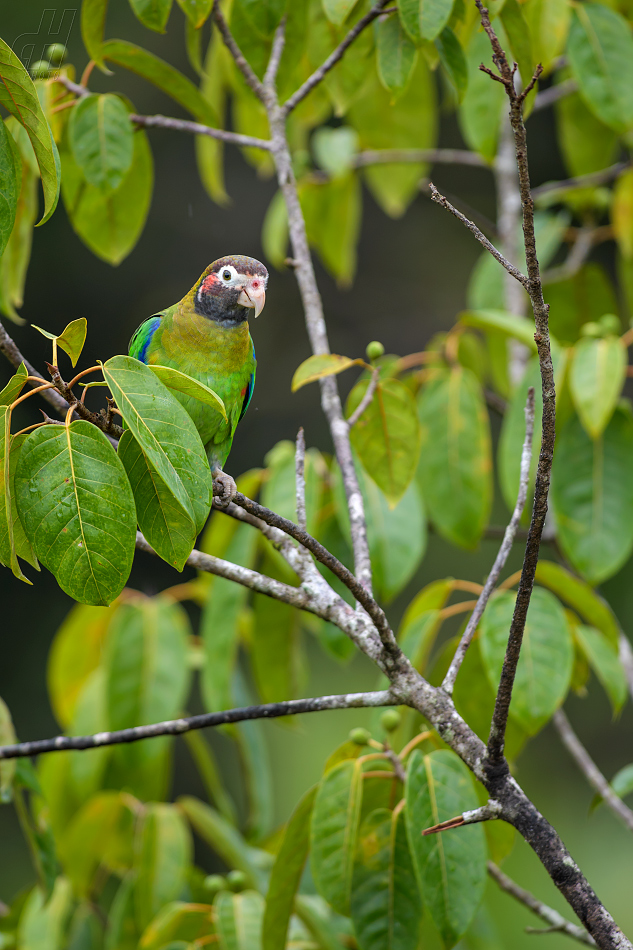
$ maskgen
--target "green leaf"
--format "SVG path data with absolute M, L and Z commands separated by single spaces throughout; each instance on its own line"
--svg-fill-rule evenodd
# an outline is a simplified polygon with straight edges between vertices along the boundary
M 404 92 L 410 81 L 417 57 L 416 47 L 408 35 L 404 30 L 398 17 L 390 16 L 378 22 L 376 33 L 377 65 L 379 77 L 384 87 L 395 96 Z
M 62 152 L 63 178 L 62 197 L 73 229 L 94 254 L 113 265 L 119 264 L 135 246 L 143 229 L 151 201 L 153 185 L 153 160 L 147 137 L 143 131 L 136 131 L 134 135 L 134 152 L 131 166 L 118 188 L 112 192 L 106 192 L 87 183 L 68 149 Z
M 216 926 L 220 950 L 258 950 L 261 946 L 264 909 L 264 898 L 255 891 L 245 891 L 235 894 L 221 889 L 216 896 L 214 902 Z
M 221 415 L 225 422 L 228 422 L 224 403 L 217 393 L 199 381 L 173 368 L 165 366 L 152 365 L 151 369 L 168 389 L 190 396 L 212 407 Z
M 556 519 L 558 539 L 566 558 L 591 584 L 597 584 L 616 573 L 628 558 L 633 547 L 633 485 L 630 475 L 633 465 L 633 418 L 628 405 L 622 405 L 616 411 L 602 435 L 594 441 L 589 437 L 576 417 L 569 420 L 558 436 L 552 480 L 552 502 Z
M 626 348 L 619 338 L 610 336 L 603 339 L 582 338 L 574 348 L 570 371 L 569 383 L 573 401 L 584 428 L 592 438 L 597 438 L 602 434 L 613 414 L 626 378 L 627 352 Z
M 4 121 L 0 120 L 0 255 L 1 257 L 6 247 L 13 229 L 16 217 L 22 172 L 22 163 L 19 153 L 7 128 Z
M 160 33 L 164 33 L 171 9 L 172 4 L 172 0 L 130 0 L 130 4 L 134 13 L 141 23 L 148 28 Z
M 157 950 L 181 941 L 185 942 L 187 946 L 198 940 L 211 937 L 214 932 L 212 907 L 204 904 L 175 901 L 164 906 L 146 928 L 142 935 L 138 945 L 139 950 Z
M 15 309 L 22 307 L 27 268 L 30 259 L 33 229 L 38 215 L 37 192 L 37 172 L 32 169 L 30 163 L 22 158 L 20 165 L 19 179 L 20 186 L 14 226 L 0 262 L 0 311 L 17 323 L 22 322 Z M 25 130 L 12 118 L 15 128 L 20 130 L 28 140 Z
M 594 672 L 609 698 L 615 715 L 621 710 L 625 703 L 628 695 L 628 689 L 626 677 L 620 661 L 618 649 L 613 647 L 602 635 L 599 631 L 592 627 L 576 624 L 572 626 L 574 637 L 591 668 Z
M 65 878 L 60 876 L 56 879 L 52 895 L 47 900 L 41 889 L 37 886 L 32 889 L 25 902 L 20 918 L 18 933 L 19 946 L 25 950 L 60 950 L 65 945 L 64 936 L 65 924 L 72 905 L 73 897 L 71 883 Z
M 85 48 L 89 56 L 99 67 L 104 73 L 109 73 L 103 60 L 102 47 L 104 37 L 108 0 L 82 0 L 81 15 L 81 34 Z
M 228 867 L 242 871 L 246 876 L 248 885 L 262 890 L 265 882 L 258 864 L 260 852 L 248 845 L 238 830 L 210 806 L 190 796 L 178 798 L 178 806 L 184 813 L 196 833 L 203 839 Z
M 552 329 L 558 339 L 573 343 L 578 339 L 583 323 L 597 321 L 603 314 L 618 312 L 618 305 L 613 286 L 604 268 L 595 262 L 585 265 L 572 279 L 545 286 L 545 300 L 550 306 Z
M 211 11 L 213 0 L 178 0 L 179 5 L 187 17 L 194 29 L 199 30 L 207 19 Z
M 15 484 L 15 475 L 19 458 L 26 435 L 10 437 L 11 415 L 10 407 L 0 405 L 0 562 L 11 569 L 15 577 L 27 583 L 31 583 L 22 572 L 18 560 L 18 556 L 39 570 L 38 562 L 30 542 L 26 536 L 17 511 Z
M 299 365 L 293 376 L 291 387 L 293 393 L 305 385 L 324 377 L 338 374 L 354 365 L 363 365 L 364 361 L 360 359 L 353 359 L 335 354 L 323 354 L 309 357 Z
M 141 826 L 137 834 L 134 865 L 137 875 L 134 890 L 135 915 L 140 929 L 144 929 L 165 904 L 178 898 L 185 884 L 187 871 L 192 855 L 192 844 L 189 830 L 179 809 L 175 805 L 164 803 L 151 803 L 146 806 Z
M 299 195 L 305 219 L 309 243 L 316 248 L 325 266 L 336 278 L 340 286 L 348 286 L 353 282 L 356 266 L 356 248 L 359 237 L 362 206 L 360 181 L 357 175 L 351 172 L 347 175 L 334 178 L 324 183 L 309 181 L 300 184 Z
M 619 249 L 623 257 L 628 260 L 633 259 L 633 170 L 629 169 L 621 174 L 618 179 L 613 192 L 613 201 L 611 211 L 611 215 L 614 233 Z
M 200 89 L 202 95 L 216 115 L 221 118 L 225 116 L 228 80 L 232 67 L 230 56 L 218 32 L 214 30 L 211 37 L 205 59 L 202 79 Z M 227 204 L 228 198 L 224 184 L 223 161 L 223 142 L 206 135 L 197 135 L 195 139 L 196 160 L 201 182 L 212 200 L 220 205 Z
M 567 46 L 567 54 L 572 73 L 588 106 L 600 120 L 618 132 L 623 132 L 633 124 L 633 40 L 629 23 L 618 13 L 599 3 L 589 2 L 574 8 Z
M 237 817 L 234 803 L 231 797 L 226 791 L 222 782 L 220 770 L 216 757 L 209 743 L 205 739 L 201 731 L 191 730 L 182 736 L 193 759 L 210 801 L 217 807 L 223 817 L 233 824 L 237 824 Z
M 261 241 L 266 260 L 271 262 L 279 271 L 284 267 L 287 256 L 288 239 L 289 235 L 287 212 L 284 198 L 281 191 L 277 191 L 269 204 L 262 226 Z
M 362 792 L 362 762 L 348 759 L 340 763 L 326 773 L 318 787 L 311 819 L 311 871 L 317 891 L 327 900 L 338 913 L 349 915 L 350 898 L 354 857 L 358 830 Z
M 262 490 L 262 504 L 289 520 L 296 521 L 296 488 L 295 445 L 288 441 L 282 441 L 273 447 L 265 457 L 267 471 Z M 317 449 L 309 448 L 306 453 L 304 466 L 307 526 L 309 532 L 315 536 L 318 528 L 321 502 L 324 485 L 323 480 L 327 475 L 326 463 Z
M 433 41 L 438 37 L 449 21 L 455 0 L 399 0 L 398 6 L 401 19 L 404 27 L 412 39 L 417 42 L 421 40 Z
M 335 128 L 324 126 L 316 130 L 311 141 L 312 148 L 318 165 L 332 177 L 344 176 L 353 166 L 354 159 L 358 151 L 358 136 L 355 130 L 346 126 Z
M 253 630 L 250 648 L 250 655 L 257 691 L 262 702 L 277 702 L 293 698 L 297 695 L 299 635 L 298 622 L 298 613 L 295 608 L 261 594 L 256 594 L 253 601 Z M 270 576 L 270 569 L 263 569 Z
M 55 576 L 61 588 L 80 603 L 108 605 L 122 591 L 130 572 L 135 548 L 136 516 L 133 497 L 125 471 L 104 433 L 85 421 L 76 421 L 65 427 L 46 426 L 30 433 L 21 450 L 15 479 L 16 495 L 19 515 L 38 558 Z
M 6 803 L 10 802 L 12 798 L 13 784 L 17 763 L 17 759 L 5 759 L 0 762 L 0 803 Z M 17 740 L 10 712 L 5 702 L 0 697 L 0 745 L 4 746 L 16 744 Z
M 619 646 L 620 630 L 617 619 L 608 603 L 584 581 L 573 574 L 561 565 L 547 560 L 539 559 L 536 570 L 536 582 L 548 588 L 560 599 L 567 603 L 588 624 L 598 629 L 613 649 L 617 650 Z
M 468 86 L 458 111 L 458 118 L 461 131 L 468 147 L 479 153 L 487 162 L 492 163 L 495 157 L 503 106 L 506 96 L 502 85 L 494 81 L 478 68 L 482 62 L 489 68 L 493 68 L 490 43 L 485 32 L 474 29 L 471 34 L 466 53 L 468 72 Z
M 321 4 L 327 18 L 337 26 L 341 26 L 356 4 L 358 0 L 321 0 Z
M 420 428 L 413 398 L 409 389 L 403 382 L 395 379 L 386 379 L 379 382 L 372 401 L 351 429 L 350 439 L 363 467 L 385 495 L 391 507 L 395 508 L 413 479 L 420 451 Z M 359 380 L 347 399 L 346 412 L 348 418 L 359 405 L 367 390 L 370 381 L 366 378 Z
M 579 176 L 603 169 L 615 160 L 618 147 L 618 136 L 614 131 L 598 119 L 587 107 L 579 93 L 560 97 L 555 106 L 557 139 L 567 171 L 572 176 Z
M 68 126 L 69 143 L 76 163 L 88 183 L 96 187 L 102 187 L 107 192 L 114 191 L 122 182 L 132 163 L 134 147 L 134 134 L 127 107 L 118 96 L 111 94 L 85 96 L 72 110 Z
M 536 353 L 536 344 L 534 340 L 534 323 L 529 319 L 500 310 L 490 309 L 470 310 L 462 311 L 459 316 L 461 323 L 467 326 L 473 326 L 486 331 L 497 331 L 511 338 L 517 339 L 532 351 Z
M 416 869 L 423 902 L 430 912 L 446 946 L 451 947 L 466 932 L 481 902 L 486 882 L 486 851 L 485 836 L 481 825 L 475 824 L 429 836 L 421 836 L 424 829 L 479 806 L 471 777 L 466 767 L 452 751 L 442 750 L 424 756 L 416 749 L 409 758 L 405 790 L 407 827 L 411 851 Z
M 447 25 L 435 40 L 435 45 L 439 54 L 440 60 L 455 90 L 458 102 L 462 101 L 468 85 L 468 67 L 464 52 L 460 43 L 454 32 Z
M 542 63 L 546 75 L 556 67 L 558 59 L 564 52 L 571 16 L 571 9 L 566 0 L 533 0 L 527 6 L 523 4 L 523 13 L 528 23 L 536 62 Z
M 103 57 L 133 72 L 152 83 L 191 113 L 195 119 L 204 124 L 213 126 L 217 126 L 217 117 L 213 108 L 208 101 L 189 79 L 169 64 L 133 43 L 122 40 L 109 40 L 102 47 Z
M 70 357 L 72 366 L 75 367 L 83 348 L 85 342 L 87 331 L 87 318 L 79 318 L 67 325 L 61 335 L 55 335 L 37 326 L 32 324 L 33 328 L 39 331 L 42 335 L 51 340 L 56 342 L 56 345 L 62 348 Z
M 115 609 L 76 604 L 71 609 L 55 634 L 49 654 L 47 669 L 47 683 L 49 699 L 56 718 L 62 728 L 67 728 L 72 720 L 78 698 L 91 673 L 100 665 L 102 648 L 109 621 Z
M 438 370 L 422 391 L 417 404 L 423 433 L 418 474 L 429 516 L 441 534 L 449 540 L 464 547 L 475 547 L 488 521 L 492 497 L 492 467 L 489 422 L 480 385 L 473 373 L 461 367 Z
M 178 503 L 192 518 L 199 531 L 204 524 L 209 512 L 212 493 L 212 478 L 203 445 L 191 417 L 148 366 L 131 357 L 114 356 L 104 364 L 103 373 L 125 421 L 149 461 Z
M 633 765 L 627 765 L 618 771 L 611 781 L 610 785 L 614 792 L 622 799 L 629 795 L 633 790 Z M 593 810 L 601 804 L 603 800 L 600 795 L 596 795 L 591 804 L 590 810 Z
M 117 730 L 176 718 L 181 714 L 190 689 L 191 675 L 188 658 L 188 640 L 191 632 L 187 615 L 181 605 L 166 597 L 139 597 L 137 601 L 120 605 L 110 623 L 103 662 L 106 679 L 106 713 L 108 730 Z M 112 769 L 119 775 L 121 786 L 130 788 L 141 799 L 161 798 L 165 790 L 169 757 L 174 741 L 172 737 L 163 736 L 149 742 L 117 746 L 113 751 Z
M 40 171 L 44 198 L 44 214 L 39 224 L 45 223 L 50 217 L 55 209 L 59 196 L 61 174 L 58 152 L 49 126 L 41 107 L 35 86 L 28 73 L 17 56 L 5 42 L 0 39 L 0 103 L 19 121 L 26 131 L 33 147 Z
M 293 909 L 295 895 L 299 887 L 310 844 L 309 835 L 310 821 L 316 790 L 316 786 L 307 791 L 297 805 L 286 826 L 271 874 L 266 900 L 262 934 L 262 950 L 285 950 L 289 924 Z
M 418 947 L 422 907 L 408 842 L 403 811 L 393 812 L 386 809 L 377 809 L 369 814 L 360 827 L 352 884 L 351 911 L 354 928 L 360 950 L 414 950 Z
M 500 13 L 500 18 L 507 35 L 512 54 L 512 58 L 517 62 L 523 87 L 527 86 L 532 78 L 536 64 L 533 56 L 530 29 L 518 0 L 505 0 Z
M 531 735 L 536 734 L 564 701 L 570 683 L 573 661 L 573 644 L 568 622 L 564 610 L 552 593 L 540 587 L 535 587 L 530 602 L 509 714 Z M 490 683 L 494 691 L 498 687 L 516 596 L 513 592 L 503 592 L 489 602 L 481 622 L 480 631 L 481 653 Z
M 95 873 L 101 865 L 109 870 L 121 873 L 128 869 L 132 862 L 132 840 L 136 816 L 133 811 L 134 801 L 128 794 L 108 790 L 93 796 L 74 816 L 63 836 L 60 849 L 60 856 L 65 872 L 79 895 L 87 899 L 93 890 Z

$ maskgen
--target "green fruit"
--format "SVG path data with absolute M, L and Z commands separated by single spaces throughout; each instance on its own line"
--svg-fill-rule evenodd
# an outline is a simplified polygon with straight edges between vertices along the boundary
M 208 876 L 204 879 L 203 886 L 211 895 L 215 895 L 219 891 L 226 888 L 227 884 L 225 878 L 221 875 L 213 874 Z
M 581 328 L 580 332 L 582 336 L 596 338 L 602 337 L 603 333 L 603 328 L 597 323 L 592 321 L 584 324 Z
M 247 876 L 243 871 L 237 870 L 231 870 L 226 877 L 226 882 L 229 889 L 235 892 L 239 892 L 245 889 L 248 885 L 248 880 Z
M 599 318 L 598 323 L 605 333 L 609 335 L 620 335 L 621 331 L 621 323 L 619 318 L 614 314 L 606 314 Z
M 350 741 L 360 746 L 367 745 L 372 736 L 367 729 L 361 728 L 355 728 L 350 731 L 349 737 Z
M 387 732 L 393 732 L 398 728 L 401 722 L 401 715 L 396 709 L 388 709 L 381 715 L 380 722 L 382 728 Z
M 37 79 L 44 79 L 49 76 L 50 68 L 49 62 L 41 60 L 31 64 L 30 71 L 32 78 Z
M 49 46 L 46 51 L 46 55 L 51 64 L 58 66 L 62 64 L 66 56 L 66 47 L 60 43 L 56 43 Z
M 378 341 L 371 341 L 367 346 L 366 350 L 366 354 L 367 358 L 371 361 L 378 359 L 385 354 L 385 350 L 383 344 Z

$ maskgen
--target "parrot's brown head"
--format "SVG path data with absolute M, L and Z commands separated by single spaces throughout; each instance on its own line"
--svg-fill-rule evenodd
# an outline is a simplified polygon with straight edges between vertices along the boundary
M 235 326 L 248 318 L 249 310 L 254 310 L 255 318 L 260 314 L 264 306 L 268 275 L 266 267 L 255 259 L 239 255 L 231 255 L 218 259 L 206 269 L 194 291 L 194 304 L 196 312 L 225 326 Z

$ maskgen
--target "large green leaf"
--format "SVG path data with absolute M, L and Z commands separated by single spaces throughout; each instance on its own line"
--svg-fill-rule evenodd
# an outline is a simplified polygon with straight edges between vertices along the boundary
M 352 428 L 350 434 L 351 442 L 365 471 L 376 483 L 387 499 L 391 507 L 396 507 L 414 477 L 420 451 L 420 426 L 411 392 L 405 384 L 395 379 L 387 379 L 378 382 L 373 399 Z M 355 385 L 348 398 L 345 414 L 349 417 L 359 405 L 367 390 L 369 379 L 362 379 Z
M 416 749 L 409 759 L 405 789 L 407 826 L 411 851 L 416 869 L 423 902 L 430 912 L 446 946 L 451 947 L 466 932 L 481 902 L 486 882 L 486 846 L 483 828 L 477 824 L 428 836 L 420 834 L 424 829 L 477 807 L 478 802 L 471 776 L 466 767 L 452 751 L 443 750 L 424 756 Z
M 630 477 L 633 466 L 633 417 L 627 403 L 617 409 L 602 435 L 594 441 L 587 435 L 577 417 L 572 418 L 558 435 L 552 482 L 552 500 L 557 526 L 558 539 L 565 555 L 574 567 L 592 584 L 597 584 L 614 574 L 628 558 L 633 547 L 633 483 Z
M 563 54 L 568 32 L 571 15 L 571 9 L 566 0 L 533 0 L 527 5 L 523 5 L 523 13 L 528 23 L 536 62 L 540 62 L 543 66 L 546 74 L 556 67 L 558 58 Z
M 262 702 L 277 702 L 294 698 L 297 694 L 297 686 L 299 655 L 299 620 L 296 608 L 261 594 L 256 594 L 253 601 L 253 630 L 250 648 L 250 655 L 257 692 Z M 265 564 L 262 571 L 271 576 L 270 564 Z
M 128 870 L 132 863 L 132 840 L 136 815 L 133 810 L 136 803 L 129 795 L 108 789 L 93 796 L 74 816 L 61 841 L 60 856 L 65 871 L 80 897 L 88 897 L 92 891 L 95 873 L 100 866 L 119 874 Z
M 106 192 L 114 191 L 122 182 L 132 163 L 134 148 L 134 134 L 126 106 L 118 96 L 110 94 L 84 96 L 72 110 L 68 127 L 69 143 L 76 163 L 88 183 L 96 187 L 103 187 Z
M 557 139 L 568 173 L 573 176 L 579 176 L 603 169 L 613 162 L 617 154 L 618 142 L 618 134 L 602 122 L 587 107 L 579 93 L 560 97 L 555 106 Z
M 132 163 L 127 173 L 115 191 L 106 192 L 87 183 L 69 150 L 62 150 L 63 178 L 62 193 L 64 204 L 73 228 L 82 241 L 99 257 L 113 265 L 119 264 L 130 252 L 137 242 L 143 229 L 151 201 L 153 186 L 153 159 L 146 134 L 141 130 L 134 133 L 134 149 Z
M 33 148 L 40 170 L 44 199 L 44 214 L 39 224 L 45 223 L 50 217 L 55 209 L 59 196 L 61 175 L 59 157 L 52 133 L 41 107 L 36 88 L 28 73 L 17 56 L 5 42 L 0 39 L 0 102 L 25 128 Z
M 349 915 L 353 866 L 358 830 L 362 792 L 362 764 L 357 760 L 345 760 L 326 773 L 318 788 L 311 819 L 311 868 L 314 881 L 318 891 L 332 906 L 336 911 L 345 915 Z
M 309 849 L 310 818 L 317 788 L 311 788 L 300 800 L 288 822 L 273 867 L 267 894 L 262 935 L 262 950 L 285 950 L 288 928 L 293 910 L 295 895 L 298 889 Z
M 351 914 L 360 950 L 415 950 L 418 946 L 422 907 L 408 842 L 403 811 L 393 812 L 386 809 L 377 809 L 369 814 L 360 827 L 353 877 L 351 901 Z
M 216 896 L 214 903 L 216 927 L 220 950 L 259 950 L 262 944 L 262 927 L 264 911 L 264 899 L 257 891 L 244 891 L 236 895 L 222 889 Z
M 188 660 L 189 621 L 183 608 L 169 599 L 158 596 L 151 598 L 139 597 L 137 602 L 121 604 L 110 623 L 104 656 L 107 728 L 114 730 L 176 718 L 181 714 L 189 692 L 191 673 Z M 122 787 L 131 788 L 138 797 L 146 799 L 159 798 L 164 794 L 170 753 L 174 738 L 163 736 L 148 742 L 117 746 L 113 751 L 112 767 L 119 778 Z
M 0 120 L 0 255 L 1 257 L 6 247 L 15 222 L 22 174 L 22 160 L 10 134 L 4 122 Z
M 447 25 L 434 42 L 442 64 L 455 92 L 457 101 L 462 101 L 468 84 L 468 66 L 463 49 L 456 35 Z
M 220 121 L 225 117 L 228 80 L 232 67 L 230 56 L 218 32 L 214 30 L 211 37 L 204 63 L 204 67 L 200 90 L 203 96 Z M 195 139 L 195 147 L 198 170 L 202 184 L 212 200 L 219 204 L 227 204 L 228 198 L 224 183 L 223 154 L 224 144 L 218 140 L 206 135 L 197 135 Z
M 623 132 L 633 124 L 633 40 L 629 23 L 618 13 L 599 3 L 588 2 L 574 7 L 568 41 L 567 54 L 572 73 L 579 86 L 581 94 L 590 108 L 600 120 L 618 132 Z
M 400 17 L 405 29 L 411 38 L 417 42 L 424 40 L 431 41 L 436 39 L 449 22 L 455 0 L 399 0 L 398 5 Z
M 582 338 L 574 348 L 569 380 L 572 397 L 580 419 L 587 433 L 593 438 L 600 437 L 613 414 L 626 378 L 627 353 L 626 348 L 619 338 L 610 336 L 602 339 Z
M 457 365 L 450 369 L 439 369 L 422 391 L 418 404 L 422 433 L 422 444 L 418 473 L 429 516 L 441 534 L 449 540 L 464 547 L 473 547 L 479 540 L 488 520 L 492 498 L 492 470 L 489 422 L 480 385 L 473 373 Z
M 82 0 L 81 13 L 81 33 L 84 45 L 89 56 L 99 67 L 103 71 L 107 73 L 102 54 L 102 48 L 108 4 L 108 0 Z
M 141 23 L 148 28 L 160 33 L 164 33 L 171 9 L 172 4 L 172 0 L 130 0 L 130 4 L 135 14 Z
M 493 68 L 490 43 L 485 33 L 476 29 L 472 31 L 466 54 L 468 73 L 468 86 L 458 111 L 458 117 L 461 131 L 468 146 L 479 153 L 486 161 L 491 163 L 495 156 L 505 94 L 502 84 L 493 81 L 488 75 L 479 70 L 479 66 L 482 62 L 489 68 Z
M 572 626 L 574 636 L 589 665 L 596 675 L 608 696 L 615 715 L 619 712 L 626 701 L 628 694 L 627 680 L 619 658 L 619 651 L 610 644 L 595 628 L 578 624 Z
M 518 0 L 505 0 L 501 9 L 500 18 L 506 33 L 513 59 L 518 64 L 522 85 L 526 86 L 532 78 L 536 64 L 533 55 L 530 29 Z
M 108 623 L 115 609 L 75 604 L 65 618 L 54 637 L 49 653 L 47 671 L 47 683 L 49 699 L 57 720 L 63 728 L 67 728 L 72 720 L 78 698 L 88 678 L 100 664 L 102 647 Z
M 351 173 L 321 183 L 310 181 L 301 184 L 299 191 L 309 241 L 317 250 L 325 266 L 336 278 L 341 286 L 349 286 L 353 280 L 356 268 L 356 248 L 359 237 L 362 207 L 360 182 L 357 175 Z
M 65 925 L 72 906 L 73 896 L 71 883 L 67 878 L 60 876 L 56 879 L 52 895 L 48 898 L 38 886 L 34 887 L 27 896 L 20 916 L 18 934 L 19 946 L 25 950 L 60 950 L 65 945 L 64 936 Z
M 354 359 L 336 354 L 329 353 L 311 356 L 298 366 L 293 376 L 291 387 L 293 392 L 310 383 L 327 376 L 338 374 L 354 365 L 362 365 L 363 361 L 359 359 Z
M 380 79 L 385 88 L 395 96 L 401 94 L 406 88 L 410 80 L 415 64 L 417 56 L 416 47 L 403 28 L 398 17 L 391 16 L 378 23 L 376 34 L 377 58 L 377 66 Z
M 194 378 L 171 367 L 156 365 L 151 365 L 152 370 L 168 389 L 178 392 L 196 399 L 206 405 L 210 406 L 228 422 L 223 401 L 212 389 Z
M 212 494 L 212 478 L 203 445 L 191 417 L 148 366 L 131 357 L 115 355 L 104 364 L 103 373 L 125 421 L 149 462 L 180 507 L 190 515 L 198 531 L 202 528 L 209 513 Z
M 573 644 L 568 622 L 562 606 L 553 594 L 543 588 L 535 587 L 532 593 L 514 685 L 510 713 L 529 734 L 537 733 L 563 702 L 569 687 L 573 663 Z M 491 686 L 495 691 L 498 686 L 516 599 L 514 592 L 503 592 L 489 602 L 481 622 L 480 631 L 481 653 Z
M 606 601 L 584 581 L 559 564 L 540 558 L 536 570 L 536 582 L 548 588 L 560 599 L 573 608 L 586 623 L 599 630 L 614 651 L 619 647 L 620 630 L 617 618 Z
M 189 830 L 178 806 L 161 802 L 148 804 L 145 809 L 141 825 L 137 832 L 134 866 L 137 875 L 134 887 L 135 915 L 140 929 L 144 929 L 165 904 L 178 898 L 183 890 L 192 855 L 192 844 Z
M 104 434 L 86 421 L 76 421 L 64 427 L 46 426 L 33 431 L 22 446 L 15 479 L 18 513 L 38 558 L 55 576 L 61 588 L 81 603 L 107 605 L 122 591 L 130 572 L 135 548 L 136 516 L 133 495 L 124 469 Z

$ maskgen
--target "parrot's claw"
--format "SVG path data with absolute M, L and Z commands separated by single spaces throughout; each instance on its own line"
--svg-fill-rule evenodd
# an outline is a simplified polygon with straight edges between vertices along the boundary
M 220 469 L 214 469 L 212 473 L 213 477 L 213 488 L 214 500 L 213 498 L 214 507 L 222 509 L 228 508 L 237 491 L 237 487 L 233 478 L 225 473 Z

